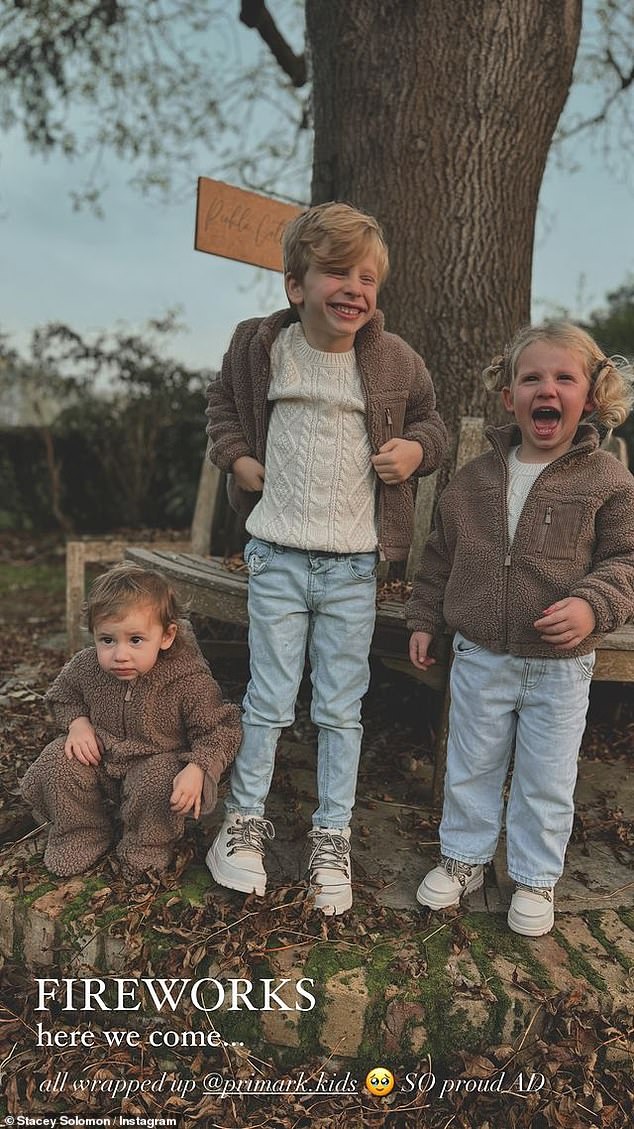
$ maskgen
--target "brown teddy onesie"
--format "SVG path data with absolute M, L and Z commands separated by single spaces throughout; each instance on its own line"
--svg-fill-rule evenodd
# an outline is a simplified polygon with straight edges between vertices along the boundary
M 116 849 L 125 875 L 134 879 L 146 871 L 162 871 L 170 863 L 175 843 L 183 834 L 185 817 L 171 810 L 170 799 L 174 778 L 187 763 L 194 763 L 204 770 L 202 813 L 210 812 L 215 806 L 219 776 L 236 755 L 241 735 L 238 706 L 222 702 L 221 693 L 200 652 L 189 625 L 181 621 L 172 647 L 160 651 L 154 667 L 133 683 L 117 680 L 100 667 L 94 646 L 82 650 L 67 663 L 45 696 L 55 720 L 66 731 L 76 717 L 89 717 L 102 750 L 101 762 L 93 767 L 69 758 L 65 752 L 66 736 L 57 737 L 43 751 L 22 780 L 22 794 L 36 811 L 53 824 L 43 859 L 49 870 L 63 877 L 83 872 L 106 852 L 115 836 L 107 799 L 118 805 L 124 831 Z

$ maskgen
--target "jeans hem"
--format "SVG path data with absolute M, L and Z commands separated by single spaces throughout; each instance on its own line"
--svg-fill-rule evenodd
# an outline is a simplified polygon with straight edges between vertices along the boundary
M 265 810 L 263 805 L 257 808 L 247 808 L 225 802 L 225 812 L 227 815 L 234 814 L 238 814 L 244 817 L 256 817 L 263 818 Z
M 554 887 L 561 877 L 561 873 L 558 877 L 549 877 L 529 878 L 525 876 L 520 876 L 508 870 L 509 876 L 514 883 L 524 886 L 528 886 L 537 889 L 550 889 Z
M 466 856 L 458 852 L 444 849 L 441 844 L 441 856 L 445 859 L 461 862 L 471 866 L 486 865 L 491 862 L 492 856 L 483 856 L 475 858 Z

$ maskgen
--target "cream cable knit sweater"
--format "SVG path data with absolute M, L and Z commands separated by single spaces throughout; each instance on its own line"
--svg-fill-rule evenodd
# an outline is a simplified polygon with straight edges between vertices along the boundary
M 376 549 L 375 498 L 376 477 L 370 460 L 371 450 L 365 419 L 365 403 L 354 350 L 343 353 L 317 351 L 308 344 L 300 322 L 281 330 L 271 349 L 271 381 L 267 398 L 273 403 L 267 439 L 265 484 L 262 497 L 245 524 L 251 535 L 289 547 L 351 553 Z

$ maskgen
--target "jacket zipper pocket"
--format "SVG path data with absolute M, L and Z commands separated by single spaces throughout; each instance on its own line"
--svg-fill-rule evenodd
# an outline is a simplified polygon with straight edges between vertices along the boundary
M 539 533 L 538 538 L 538 550 L 541 554 L 545 550 L 549 527 L 552 523 L 552 514 L 553 510 L 551 505 L 547 505 Z
M 386 428 L 387 442 L 393 438 L 393 419 L 391 410 L 388 406 L 385 410 Z

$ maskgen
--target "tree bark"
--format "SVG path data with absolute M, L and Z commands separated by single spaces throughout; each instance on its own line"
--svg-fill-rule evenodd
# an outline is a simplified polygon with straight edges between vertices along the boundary
M 388 329 L 399 333 L 426 358 L 437 389 L 439 408 L 455 443 L 461 415 L 497 416 L 496 399 L 485 392 L 480 379 L 481 370 L 529 316 L 534 227 L 539 191 L 551 139 L 569 89 L 581 26 L 581 0 L 393 0 L 307 0 L 307 29 L 312 58 L 315 137 L 312 200 L 343 199 L 378 216 L 390 246 L 391 274 L 380 299 Z

